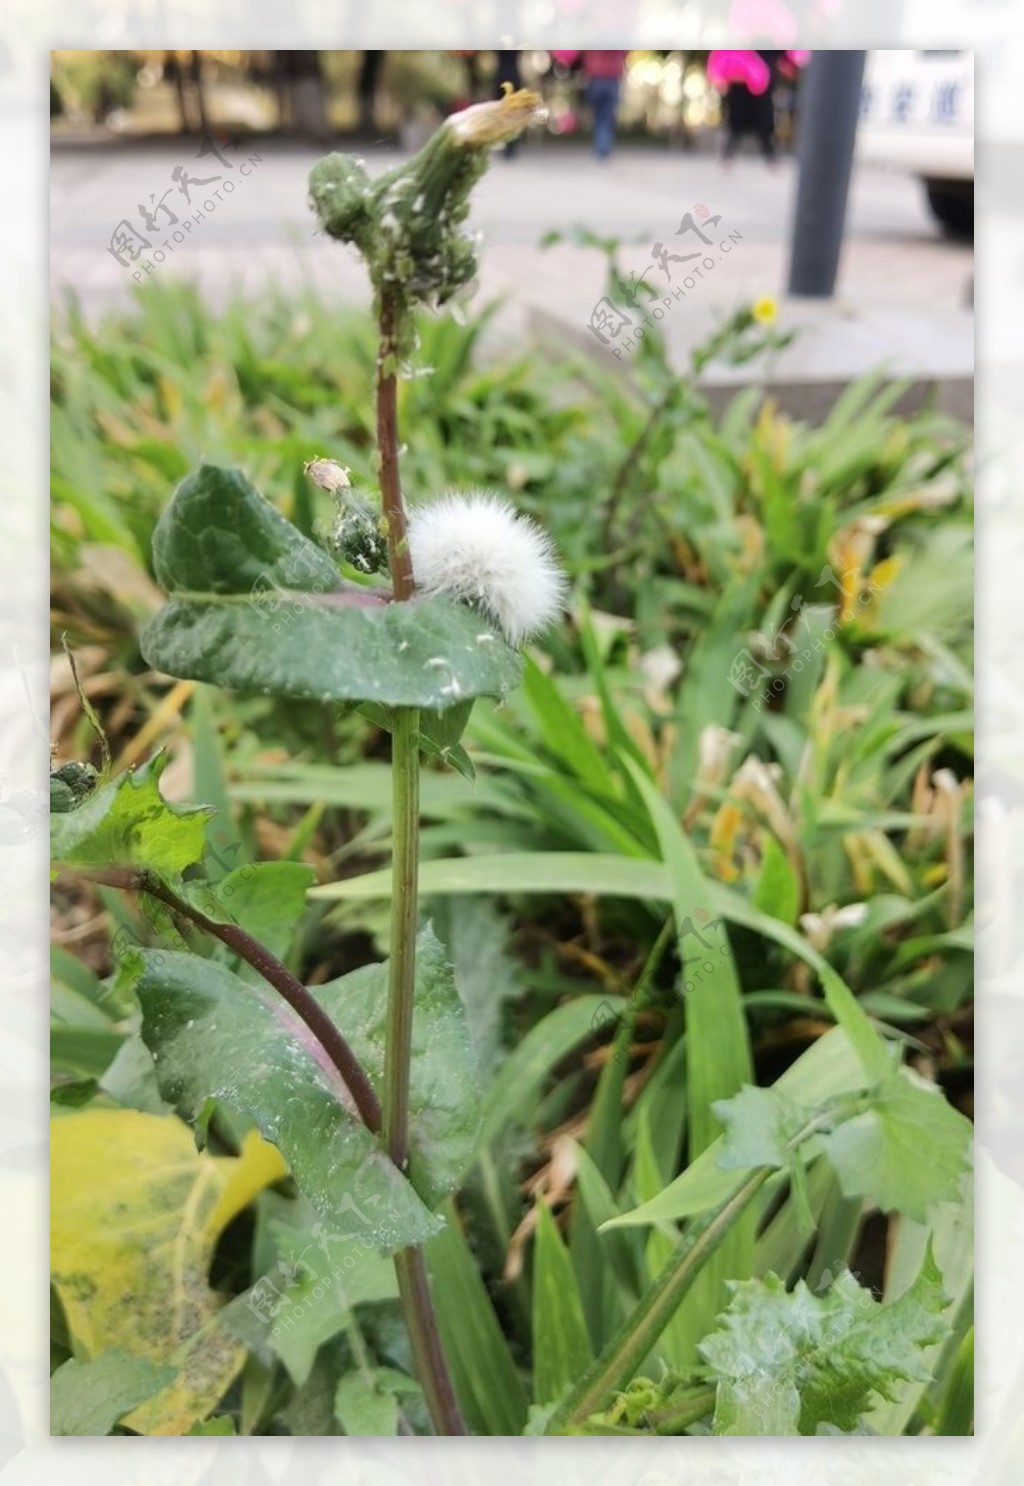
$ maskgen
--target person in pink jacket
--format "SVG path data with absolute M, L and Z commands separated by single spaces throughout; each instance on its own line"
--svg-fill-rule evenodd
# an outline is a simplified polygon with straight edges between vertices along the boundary
M 587 94 L 593 117 L 593 146 L 598 159 L 608 159 L 615 145 L 616 117 L 622 77 L 628 50 L 597 50 L 582 52 L 582 68 L 588 83 Z

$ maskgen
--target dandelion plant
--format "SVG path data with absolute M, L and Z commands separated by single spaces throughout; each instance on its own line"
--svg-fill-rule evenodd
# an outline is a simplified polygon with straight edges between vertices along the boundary
M 446 304 L 475 278 L 478 246 L 466 227 L 470 194 L 492 151 L 540 116 L 539 99 L 524 90 L 449 117 L 416 157 L 373 180 L 357 160 L 331 153 L 312 170 L 309 195 L 320 229 L 364 258 L 374 293 L 377 490 L 358 489 L 340 463 L 310 448 L 304 474 L 333 505 L 333 520 L 312 540 L 258 493 L 242 470 L 205 464 L 182 480 L 153 533 L 153 573 L 168 597 L 139 638 L 145 662 L 162 673 L 236 690 L 356 711 L 390 735 L 392 826 L 389 957 L 318 986 L 304 985 L 285 949 L 315 875 L 295 860 L 206 874 L 208 808 L 170 805 L 159 789 L 163 755 L 118 776 L 67 765 L 53 777 L 52 851 L 56 866 L 135 894 L 161 946 L 118 944 L 111 993 L 132 1029 L 154 1096 L 192 1123 L 200 1147 L 218 1106 L 245 1121 L 237 1158 L 203 1158 L 179 1123 L 157 1130 L 133 1107 L 131 1138 L 216 1195 L 190 1259 L 194 1293 L 179 1305 L 181 1276 L 136 1287 L 139 1358 L 125 1359 L 103 1333 L 121 1302 L 91 1307 L 93 1280 L 75 1223 L 56 1225 L 54 1282 L 72 1333 L 91 1342 L 56 1389 L 58 1400 L 98 1356 L 122 1402 L 108 1416 L 146 1434 L 197 1433 L 243 1368 L 247 1344 L 224 1316 L 266 1307 L 265 1274 L 226 1307 L 205 1282 L 217 1234 L 249 1197 L 287 1173 L 325 1248 L 354 1238 L 398 1293 L 423 1404 L 435 1433 L 516 1432 L 527 1417 L 520 1376 L 459 1233 L 453 1199 L 481 1151 L 481 1097 L 467 1019 L 444 948 L 419 912 L 421 759 L 473 774 L 461 740 L 477 697 L 506 698 L 521 680 L 523 644 L 543 634 L 564 608 L 567 586 L 551 539 L 499 491 L 403 490 L 401 451 L 418 429 L 399 427 L 400 383 L 417 359 L 417 315 Z M 844 1205 L 867 1201 L 917 1222 L 958 1192 L 966 1163 L 966 1124 L 931 1087 L 907 1073 L 836 971 L 787 927 L 781 937 L 818 975 L 834 1029 L 824 1057 L 842 1061 L 838 1083 L 805 1054 L 779 1089 L 753 1089 L 739 976 L 723 951 L 697 988 L 684 981 L 689 1168 L 663 1186 L 652 1144 L 632 1211 L 615 1207 L 597 1165 L 581 1156 L 580 1187 L 592 1257 L 640 1252 L 619 1229 L 651 1226 L 648 1282 L 625 1287 L 594 1337 L 556 1221 L 543 1209 L 535 1233 L 532 1433 L 679 1432 L 710 1417 L 718 1433 L 851 1431 L 880 1398 L 902 1407 L 901 1386 L 928 1379 L 926 1352 L 948 1336 L 951 1299 L 926 1241 L 916 1281 L 889 1307 L 844 1275 L 825 1296 L 750 1277 L 755 1225 L 784 1189 L 792 1194 L 793 1230 L 802 1246 L 811 1227 L 808 1167 L 828 1161 Z M 602 792 L 601 814 L 622 841 L 639 817 L 643 834 L 616 863 L 615 890 L 670 901 L 672 917 L 647 957 L 652 977 L 675 935 L 681 965 L 694 914 L 710 892 L 683 827 L 636 752 Z M 108 1108 L 65 1119 L 56 1146 L 61 1172 L 85 1201 L 113 1129 Z M 345 1427 L 397 1416 L 396 1396 L 367 1383 L 364 1346 L 349 1312 L 354 1369 L 340 1380 L 334 1411 Z M 555 720 L 603 779 L 601 759 L 550 682 Z M 724 918 L 770 936 L 771 920 L 716 887 Z M 624 1074 L 613 1066 L 597 1091 L 605 1126 L 615 1118 Z M 463 1305 L 473 1316 L 448 1356 L 438 1320 Z M 763 1343 L 767 1324 L 791 1332 L 793 1365 Z M 665 1345 L 682 1365 L 656 1381 L 641 1375 Z M 644 974 L 615 1042 L 628 1055 Z M 537 1075 L 511 1057 L 503 1076 L 537 1092 Z M 490 1371 L 488 1408 L 473 1415 L 475 1371 Z M 927 1146 L 931 1160 L 908 1181 L 903 1154 Z M 592 1031 L 586 998 L 557 1009 Z M 400 1393 L 416 1386 L 395 1368 L 382 1368 Z M 546 677 L 532 665 L 527 684 L 543 700 Z M 655 838 L 662 861 L 643 860 Z

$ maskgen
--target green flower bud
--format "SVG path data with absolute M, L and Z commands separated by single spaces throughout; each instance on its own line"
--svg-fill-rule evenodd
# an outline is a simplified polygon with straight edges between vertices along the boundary
M 461 227 L 468 215 L 470 190 L 485 170 L 490 149 L 514 137 L 544 114 L 538 95 L 523 89 L 492 102 L 476 105 L 448 118 L 415 157 L 371 183 L 359 162 L 334 153 L 315 165 L 310 180 L 311 202 L 323 227 L 330 235 L 357 246 L 367 263 L 379 307 L 387 299 L 400 330 L 396 352 L 406 354 L 409 349 L 408 312 L 418 304 L 442 305 L 474 278 L 477 268 L 476 243 Z

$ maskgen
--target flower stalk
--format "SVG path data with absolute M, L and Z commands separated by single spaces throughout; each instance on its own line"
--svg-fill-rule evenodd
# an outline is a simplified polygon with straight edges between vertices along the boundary
M 419 712 L 414 708 L 396 708 L 393 715 L 392 752 L 393 845 L 390 946 L 383 1096 L 383 1138 L 392 1162 L 404 1173 L 408 1165 L 410 1080 L 415 989 L 419 843 Z M 380 338 L 377 386 L 377 436 L 382 503 L 394 597 L 399 603 L 413 597 L 414 585 L 398 465 L 397 382 L 397 306 L 386 294 L 379 303 Z M 400 1249 L 393 1260 L 417 1374 L 436 1430 L 445 1436 L 466 1434 L 440 1339 L 422 1247 Z
M 476 241 L 463 229 L 472 187 L 485 170 L 491 148 L 519 133 L 543 113 L 538 96 L 522 90 L 467 110 L 446 121 L 413 159 L 372 181 L 360 162 L 335 153 L 318 162 L 310 176 L 311 205 L 327 235 L 354 245 L 365 260 L 373 288 L 379 338 L 376 372 L 376 432 L 382 519 L 394 602 L 413 599 L 416 585 L 400 477 L 397 384 L 400 369 L 415 347 L 414 310 L 420 305 L 441 306 L 470 282 L 476 270 Z M 393 827 L 391 923 L 381 1135 L 392 1162 L 405 1173 L 409 1155 L 409 1103 L 415 987 L 419 836 L 420 713 L 412 707 L 391 710 Z M 445 1435 L 465 1434 L 437 1328 L 422 1247 L 415 1246 L 395 1254 L 396 1273 L 417 1372 L 436 1431 Z M 557 580 L 551 575 L 547 587 L 558 590 Z

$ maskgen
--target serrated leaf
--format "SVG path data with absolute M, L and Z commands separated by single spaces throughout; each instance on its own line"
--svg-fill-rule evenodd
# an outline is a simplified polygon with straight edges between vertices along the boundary
M 896 1382 L 930 1375 L 922 1349 L 940 1340 L 949 1330 L 942 1313 L 946 1303 L 941 1276 L 929 1249 L 915 1284 L 893 1304 L 881 1305 L 847 1272 L 823 1295 L 814 1295 L 801 1280 L 790 1294 L 777 1276 L 733 1283 L 730 1302 L 717 1329 L 702 1342 L 699 1349 L 718 1384 L 714 1429 L 720 1435 L 814 1435 L 824 1423 L 851 1433 L 877 1396 L 891 1398 Z
M 521 659 L 474 610 L 443 597 L 416 598 L 406 603 L 387 603 L 360 589 L 348 590 L 329 556 L 292 527 L 237 471 L 205 465 L 183 482 L 161 518 L 154 537 L 154 568 L 172 600 L 144 627 L 139 644 L 148 663 L 168 673 L 248 692 L 419 708 L 443 713 L 481 694 L 502 696 L 519 682 Z
M 177 1119 L 124 1110 L 93 1109 L 56 1119 L 51 1128 L 51 1274 L 78 1349 L 93 1358 L 118 1348 L 172 1369 L 172 1382 L 125 1416 L 124 1422 L 140 1434 L 180 1435 L 214 1408 L 243 1365 L 246 1351 L 220 1323 L 221 1298 L 209 1287 L 208 1274 L 216 1241 L 225 1227 L 264 1186 L 286 1171 L 278 1153 L 252 1133 L 237 1159 L 197 1152 L 191 1131 Z
M 320 1217 L 341 1236 L 359 1236 L 385 1252 L 425 1240 L 442 1225 L 390 1161 L 377 1138 L 363 1125 L 338 1074 L 301 1020 L 269 988 L 244 982 L 222 966 L 196 956 L 166 951 L 144 951 L 137 992 L 143 1012 L 142 1037 L 154 1056 L 161 1094 L 193 1119 L 211 1096 L 248 1116 L 285 1157 L 298 1186 Z M 361 1186 L 376 1203 L 357 1203 L 352 1193 Z
M 82 1361 L 72 1358 L 54 1372 L 50 1381 L 50 1434 L 54 1436 L 107 1436 L 122 1416 L 144 1402 L 173 1380 L 176 1370 L 171 1366 L 160 1366 L 145 1357 L 114 1349 L 103 1353 L 93 1360 Z
M 205 848 L 205 827 L 211 811 L 205 806 L 179 806 L 164 800 L 157 784 L 169 758 L 161 752 L 142 765 L 117 777 L 86 796 L 76 808 L 51 816 L 51 860 L 76 866 L 135 865 L 173 876 L 199 861 Z
M 949 1104 L 939 1089 L 905 1068 L 889 1075 L 872 1094 L 872 1107 L 821 1137 L 824 1151 L 834 1167 L 844 1197 L 868 1199 L 883 1211 L 895 1210 L 922 1222 L 936 1202 L 955 1199 L 969 1158 L 972 1129 L 969 1121 Z

